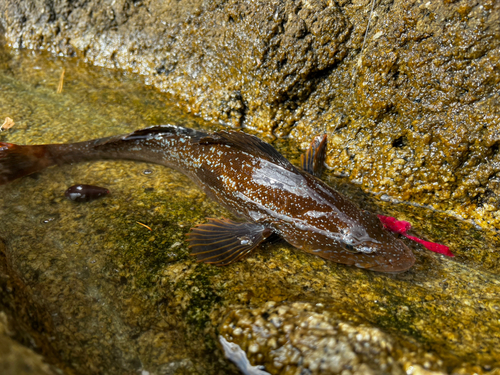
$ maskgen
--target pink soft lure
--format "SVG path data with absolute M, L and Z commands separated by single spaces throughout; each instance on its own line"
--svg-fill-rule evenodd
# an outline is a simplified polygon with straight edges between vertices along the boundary
M 383 225 L 386 229 L 391 231 L 402 235 L 422 245 L 428 249 L 428 250 L 448 256 L 453 257 L 454 255 L 447 246 L 440 244 L 423 240 L 421 239 L 407 234 L 407 231 L 411 229 L 411 224 L 406 221 L 400 221 L 393 217 L 385 216 L 381 215 L 377 215 Z

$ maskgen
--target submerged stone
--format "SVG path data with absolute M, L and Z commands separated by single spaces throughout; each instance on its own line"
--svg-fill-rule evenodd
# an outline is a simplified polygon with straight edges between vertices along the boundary
M 353 374 L 387 374 L 400 375 L 407 374 L 411 366 L 415 366 L 415 358 L 423 356 L 422 349 L 412 343 L 399 342 L 389 334 L 352 314 L 332 310 L 321 303 L 314 304 L 301 302 L 291 303 L 281 303 L 269 302 L 260 307 L 233 310 L 219 327 L 222 337 L 235 345 L 239 345 L 249 356 L 252 363 L 260 365 L 272 374 L 340 374 L 346 371 Z M 426 367 L 433 374 L 444 374 L 443 361 L 435 355 L 426 352 Z

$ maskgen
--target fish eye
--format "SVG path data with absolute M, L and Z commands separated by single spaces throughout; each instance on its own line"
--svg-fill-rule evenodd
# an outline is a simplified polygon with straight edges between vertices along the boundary
M 354 246 L 349 244 L 344 244 L 345 248 L 349 251 L 354 251 Z

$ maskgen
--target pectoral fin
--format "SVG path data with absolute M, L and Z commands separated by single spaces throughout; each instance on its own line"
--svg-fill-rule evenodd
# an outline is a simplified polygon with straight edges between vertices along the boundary
M 324 167 L 324 162 L 326 154 L 327 137 L 326 133 L 315 137 L 306 151 L 306 152 L 301 155 L 301 165 L 302 169 L 311 174 L 317 177 L 320 177 L 323 171 Z
M 189 246 L 191 250 L 191 255 L 197 256 L 197 261 L 213 264 L 220 266 L 227 265 L 239 259 L 254 249 L 268 237 L 273 233 L 271 229 L 259 224 L 244 222 L 237 222 L 227 219 L 209 219 L 208 223 L 198 225 L 193 228 L 188 235 Z

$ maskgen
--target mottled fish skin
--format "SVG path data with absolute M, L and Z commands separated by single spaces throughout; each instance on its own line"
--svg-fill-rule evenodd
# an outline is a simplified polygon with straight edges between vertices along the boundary
M 302 250 L 336 262 L 382 272 L 400 272 L 408 270 L 414 264 L 414 257 L 411 251 L 399 240 L 386 231 L 376 216 L 366 211 L 361 210 L 347 199 L 313 175 L 294 166 L 271 146 L 255 137 L 241 132 L 225 131 L 209 134 L 199 131 L 171 125 L 166 125 L 139 130 L 128 135 L 66 145 L 49 145 L 45 152 L 48 156 L 40 169 L 49 165 L 85 160 L 102 159 L 129 159 L 157 163 L 179 170 L 188 176 L 210 197 L 242 219 L 262 225 L 278 234 L 289 243 Z M 2 161 L 2 155 L 0 150 L 0 184 L 24 175 Z M 36 168 L 29 168 L 31 174 Z

